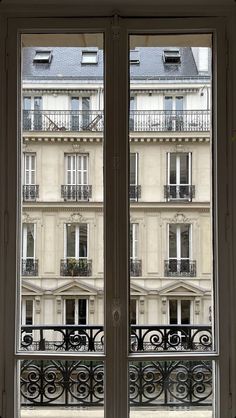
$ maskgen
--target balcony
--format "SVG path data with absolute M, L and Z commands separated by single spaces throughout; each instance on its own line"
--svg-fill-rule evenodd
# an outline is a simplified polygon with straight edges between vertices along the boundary
M 130 185 L 129 188 L 129 196 L 130 200 L 137 202 L 138 202 L 139 198 L 141 198 L 141 186 L 139 185 Z
M 45 131 L 49 132 L 64 131 L 74 132 L 83 131 L 103 131 L 103 111 L 99 110 L 82 111 L 62 110 L 23 110 L 23 131 Z
M 168 259 L 170 260 L 165 260 L 164 265 L 164 275 L 167 277 L 195 277 L 196 275 L 196 262 L 195 260 L 183 259 L 178 259 L 180 260 L 174 259 Z
M 77 360 L 65 361 L 53 359 L 53 361 L 28 359 L 21 362 L 21 406 L 36 407 L 77 407 L 100 406 L 104 405 L 104 366 L 102 362 L 96 362 L 92 360 Z M 189 361 L 181 359 L 177 360 L 159 360 L 131 362 L 129 371 L 130 389 L 130 406 L 144 407 L 152 409 L 152 407 L 204 407 L 208 409 L 212 404 L 212 365 L 210 361 L 204 360 Z M 21 328 L 22 335 L 21 348 L 28 351 L 35 351 L 53 350 L 61 353 L 66 351 L 75 352 L 102 353 L 104 341 L 103 326 L 76 325 L 52 326 L 32 326 L 28 325 Z M 130 332 L 131 351 L 147 352 L 182 351 L 194 350 L 200 352 L 212 350 L 212 331 L 210 326 L 178 325 L 137 326 L 132 324 Z M 52 390 L 47 389 L 49 384 Z M 192 390 L 195 386 L 197 390 Z
M 71 258 L 66 258 L 68 259 L 63 259 L 61 260 L 60 271 L 61 276 L 76 276 L 74 277 L 80 276 L 84 277 L 91 276 L 92 274 L 92 260 L 91 260 L 84 258 L 79 259 Z
M 64 200 L 65 201 L 89 201 L 89 200 L 92 196 L 92 186 L 90 185 L 62 185 L 61 188 L 61 196 Z
M 191 202 L 192 200 L 195 196 L 195 186 L 191 185 L 165 185 L 164 188 L 164 196 L 167 201 L 178 201 L 178 200 Z
M 130 259 L 130 276 L 133 277 L 138 277 L 142 275 L 142 261 L 137 259 Z
M 191 110 L 175 111 L 153 110 L 135 110 L 130 112 L 130 117 L 129 119 L 131 132 L 185 132 L 205 132 L 210 130 L 211 122 L 211 112 L 208 110 Z M 104 128 L 104 119 L 102 110 L 77 111 L 67 110 L 23 110 L 23 130 L 26 131 L 67 132 L 82 132 L 80 131 L 102 132 Z
M 130 131 L 138 131 L 143 132 L 147 131 L 162 132 L 170 131 L 181 132 L 179 131 L 195 132 L 210 131 L 210 111 L 206 110 L 191 110 L 175 111 L 153 110 L 135 110 L 130 112 Z
M 36 200 L 39 196 L 39 185 L 23 185 L 23 200 L 24 202 L 29 201 L 36 201 Z
M 26 259 L 22 259 L 22 267 L 21 272 L 22 270 L 22 276 L 38 276 L 38 259 L 28 258 Z

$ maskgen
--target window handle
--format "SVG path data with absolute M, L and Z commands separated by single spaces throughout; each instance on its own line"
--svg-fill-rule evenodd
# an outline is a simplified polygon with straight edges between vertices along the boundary
M 120 326 L 121 314 L 121 308 L 120 299 L 118 298 L 114 298 L 112 301 L 112 316 L 113 326 L 116 327 Z

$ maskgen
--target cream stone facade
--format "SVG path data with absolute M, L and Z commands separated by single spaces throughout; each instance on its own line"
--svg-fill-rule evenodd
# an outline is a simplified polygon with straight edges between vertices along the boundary
M 152 79 L 147 76 L 145 81 L 135 76 L 135 66 L 132 66 L 131 89 L 132 107 L 130 115 L 130 152 L 134 161 L 130 166 L 134 180 L 130 182 L 130 221 L 132 230 L 130 243 L 131 298 L 131 323 L 141 325 L 158 325 L 177 324 L 210 325 L 213 307 L 212 294 L 211 149 L 210 103 L 211 93 L 211 81 L 208 69 L 209 54 L 196 48 L 185 48 L 196 67 L 194 75 L 186 73 L 180 77 L 169 75 Z M 80 324 L 103 325 L 103 302 L 104 271 L 103 264 L 103 83 L 100 71 L 99 77 L 70 79 L 62 76 L 50 78 L 50 64 L 46 70 L 41 63 L 36 76 L 27 77 L 27 68 L 23 74 L 22 89 L 22 184 L 24 191 L 22 206 L 22 323 L 30 325 L 61 325 L 69 323 Z M 74 300 L 72 309 L 67 301 Z

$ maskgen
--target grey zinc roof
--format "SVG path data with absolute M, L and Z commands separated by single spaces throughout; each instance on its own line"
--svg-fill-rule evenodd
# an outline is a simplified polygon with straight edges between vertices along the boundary
M 75 79 L 98 80 L 103 77 L 103 51 L 98 50 L 98 64 L 81 64 L 82 51 L 87 50 L 91 50 L 91 48 L 78 48 L 72 47 L 65 48 L 60 47 L 36 48 L 28 47 L 23 49 L 23 80 L 42 80 Z M 163 52 L 163 48 L 157 48 L 152 47 L 148 48 L 139 48 L 140 65 L 134 64 L 130 66 L 130 74 L 131 80 L 136 79 L 157 79 L 161 77 L 169 78 L 178 77 L 197 77 L 198 73 L 192 53 L 191 48 L 180 48 L 181 60 L 181 64 L 164 64 L 162 56 Z M 34 64 L 33 60 L 36 50 L 51 50 L 53 56 L 50 64 Z

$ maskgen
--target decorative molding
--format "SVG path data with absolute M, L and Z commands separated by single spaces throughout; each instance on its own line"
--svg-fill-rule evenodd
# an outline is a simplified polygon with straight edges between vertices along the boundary
M 56 312 L 57 314 L 61 314 L 62 312 L 62 297 L 58 296 L 57 298 L 56 296 Z
M 89 310 L 90 314 L 94 314 L 95 312 L 95 300 L 94 296 L 90 296 L 89 299 Z
M 144 297 L 140 297 L 139 302 L 139 313 L 143 315 L 145 312 L 145 299 Z
M 191 223 L 192 221 L 192 220 L 186 217 L 185 214 L 181 213 L 176 213 L 173 218 L 168 219 L 168 222 L 171 223 L 178 224 L 182 224 Z
M 205 136 L 183 137 L 185 136 L 177 137 L 170 137 L 160 136 L 160 137 L 156 135 L 152 137 L 147 137 L 143 136 L 141 137 L 137 136 L 136 137 L 134 133 L 129 139 L 129 142 L 136 143 L 187 143 L 202 143 L 204 142 L 209 143 L 210 141 L 210 133 L 209 136 Z
M 35 312 L 36 314 L 40 314 L 41 310 L 41 300 L 39 296 L 36 296 L 35 299 Z
M 69 134 L 67 137 L 65 132 L 61 133 L 58 133 L 58 137 L 57 135 L 56 137 L 54 132 L 54 136 L 49 136 L 47 132 L 42 132 L 40 137 L 39 137 L 32 133 L 32 136 L 28 134 L 27 136 L 23 135 L 23 144 L 34 143 L 52 142 L 53 143 L 88 143 L 86 142 L 93 143 L 99 143 L 103 141 L 103 134 L 101 131 L 101 137 L 97 137 L 98 133 L 96 133 L 96 137 L 93 136 L 89 137 L 71 137 Z
M 40 218 L 33 217 L 30 215 L 29 214 L 29 213 L 23 211 L 22 216 L 22 223 L 35 223 L 35 222 L 40 220 Z
M 167 312 L 167 298 L 165 297 L 161 299 L 161 310 L 162 314 L 166 314 Z
M 199 298 L 195 298 L 195 314 L 198 315 L 200 314 L 200 299 Z

